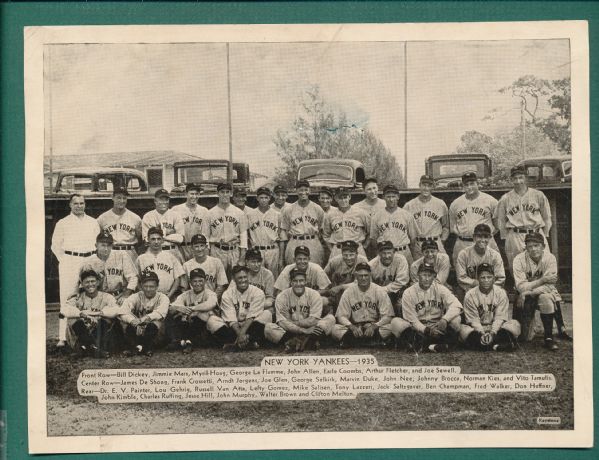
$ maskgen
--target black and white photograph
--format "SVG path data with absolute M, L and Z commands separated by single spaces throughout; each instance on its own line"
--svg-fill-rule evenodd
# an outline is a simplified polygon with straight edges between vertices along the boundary
M 399 447 L 583 447 L 592 445 L 592 388 L 590 272 L 590 159 L 588 105 L 588 39 L 585 21 L 451 24 L 30 27 L 25 29 L 27 252 L 30 453 L 179 450 Z

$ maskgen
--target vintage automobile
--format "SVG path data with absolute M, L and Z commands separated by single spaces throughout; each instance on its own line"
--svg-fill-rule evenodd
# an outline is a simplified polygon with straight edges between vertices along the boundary
M 215 193 L 219 183 L 227 182 L 231 183 L 235 189 L 242 189 L 248 192 L 254 189 L 248 163 L 232 163 L 231 175 L 229 169 L 230 162 L 227 160 L 192 160 L 174 163 L 174 184 L 173 193 L 180 193 L 185 191 L 185 186 L 190 183 L 201 184 L 203 194 L 210 194 Z
M 124 187 L 132 194 L 139 193 L 147 193 L 148 190 L 146 177 L 143 172 L 135 169 L 123 168 L 102 167 L 96 168 L 79 167 L 55 171 L 51 174 L 47 174 L 45 179 L 46 183 L 46 194 L 68 195 L 74 193 L 80 193 L 84 195 L 108 195 L 117 187 L 121 188 Z
M 481 185 L 486 185 L 492 176 L 492 162 L 488 155 L 480 153 L 462 153 L 458 154 L 436 155 L 428 157 L 425 162 L 425 168 L 426 174 L 431 176 L 435 179 L 437 188 L 455 188 L 461 186 L 461 178 L 463 174 L 468 171 L 475 171 L 480 181 Z
M 365 172 L 363 164 L 357 160 L 336 158 L 322 159 L 304 160 L 299 162 L 297 180 L 307 180 L 310 184 L 312 191 L 316 192 L 324 187 L 333 188 L 345 187 L 354 190 L 362 190 L 365 177 Z
M 523 160 L 518 163 L 518 166 L 525 166 L 528 178 L 528 183 L 532 185 L 571 182 L 572 178 L 572 160 L 571 156 L 548 156 L 544 157 L 536 157 Z

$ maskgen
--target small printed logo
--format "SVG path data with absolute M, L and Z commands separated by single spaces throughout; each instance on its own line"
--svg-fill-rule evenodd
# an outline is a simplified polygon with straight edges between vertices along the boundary
M 561 423 L 561 418 L 559 417 L 537 417 L 536 421 L 538 425 L 560 425 Z

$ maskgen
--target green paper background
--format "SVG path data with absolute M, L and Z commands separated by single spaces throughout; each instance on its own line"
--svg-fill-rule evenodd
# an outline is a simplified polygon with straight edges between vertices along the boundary
M 1 118 L 0 123 L 1 147 L 0 294 L 1 298 L 0 331 L 0 366 L 2 370 L 0 409 L 7 410 L 8 447 L 6 459 L 28 458 L 27 423 L 26 340 L 27 334 L 25 266 L 25 239 L 26 233 L 24 179 L 25 126 L 23 88 L 23 27 L 31 25 L 51 25 L 259 23 L 446 22 L 473 21 L 568 20 L 588 19 L 590 40 L 591 145 L 599 143 L 599 130 L 594 130 L 599 113 L 597 96 L 599 65 L 596 50 L 599 45 L 599 3 L 593 2 L 366 2 L 176 3 L 5 3 L 0 5 Z M 530 449 L 498 449 L 491 451 L 479 449 L 419 450 L 288 451 L 184 453 L 169 454 L 169 458 L 183 459 L 200 458 L 223 459 L 291 459 L 300 456 L 305 460 L 320 458 L 357 459 L 367 455 L 372 459 L 387 458 L 435 458 L 467 460 L 487 456 L 505 459 L 521 458 L 550 460 L 567 458 L 578 459 L 599 458 L 599 448 L 571 450 Z M 109 458 L 156 459 L 166 457 L 164 453 L 72 455 L 53 455 L 48 458 L 72 459 L 82 457 L 92 459 Z M 594 382 L 599 381 L 599 342 L 595 333 L 594 342 Z M 598 181 L 599 171 L 596 162 L 592 162 L 592 185 Z M 591 221 L 594 229 L 599 222 L 599 211 L 592 210 Z M 594 330 L 599 330 L 599 315 L 593 315 Z M 455 439 L 468 436 L 467 432 L 455 431 Z M 594 416 L 595 433 L 599 428 L 599 417 Z M 594 285 L 597 280 L 596 272 L 592 277 Z M 597 250 L 597 244 L 593 244 L 593 255 Z M 597 383 L 594 394 L 597 401 Z M 511 441 L 506 433 L 505 442 Z

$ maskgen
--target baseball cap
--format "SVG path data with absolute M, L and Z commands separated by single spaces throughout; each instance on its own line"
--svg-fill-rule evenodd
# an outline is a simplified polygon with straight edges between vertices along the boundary
M 282 185 L 276 185 L 274 188 L 273 192 L 276 194 L 277 193 L 288 193 L 288 191 L 286 187 Z
M 381 251 L 387 249 L 394 249 L 393 243 L 390 241 L 386 240 L 378 243 L 377 246 L 378 251 Z
M 435 182 L 432 176 L 428 175 L 424 174 L 426 175 L 422 175 L 419 182 L 421 184 L 427 183 L 433 185 L 435 184 Z
M 310 188 L 310 184 L 309 183 L 307 180 L 300 180 L 296 182 L 296 188 L 305 187 Z
M 359 245 L 358 243 L 354 241 L 349 240 L 341 243 L 341 252 L 350 250 L 356 252 L 358 249 Z
M 169 192 L 165 189 L 159 189 L 154 193 L 155 198 L 164 197 L 170 198 L 170 196 Z
M 101 278 L 100 277 L 99 273 L 92 269 L 88 269 L 83 271 L 80 273 L 80 280 L 82 281 L 89 277 L 93 277 L 97 279 Z
M 421 249 L 422 251 L 430 249 L 438 249 L 438 246 L 436 241 L 430 240 L 424 240 L 421 245 Z
M 295 248 L 294 252 L 294 256 L 296 256 L 300 254 L 304 254 L 305 255 L 310 256 L 310 250 L 308 247 L 304 246 L 299 246 Z
M 369 177 L 371 178 L 366 178 L 363 183 L 364 188 L 365 187 L 370 183 L 374 183 L 378 185 L 378 182 L 376 178 L 374 177 Z
M 246 267 L 242 265 L 236 265 L 232 267 L 231 271 L 233 275 L 234 275 L 241 272 L 246 272 L 247 274 L 248 270 L 247 267 Z
M 207 240 L 205 236 L 201 234 L 195 234 L 191 239 L 191 243 L 192 245 L 199 244 L 207 244 Z
M 96 243 L 104 243 L 111 244 L 111 246 L 114 242 L 112 235 L 108 233 L 102 232 L 101 232 L 97 235 L 96 239 Z
M 321 194 L 323 193 L 328 194 L 331 198 L 333 197 L 333 193 L 331 189 L 328 187 L 323 187 L 320 191 L 319 193 Z
M 350 195 L 350 192 L 348 188 L 340 187 L 338 189 L 337 187 L 335 194 L 337 197 L 348 196 Z
M 462 182 L 465 183 L 469 182 L 470 181 L 477 181 L 478 179 L 476 172 L 472 171 L 466 171 L 462 176 Z
M 217 186 L 217 192 L 223 190 L 227 190 L 232 191 L 232 185 L 229 183 L 219 183 Z
M 113 196 L 117 195 L 121 194 L 119 195 L 129 196 L 129 192 L 128 191 L 125 187 L 119 186 L 120 187 L 115 187 L 113 191 Z
M 140 280 L 142 284 L 148 281 L 154 281 L 159 284 L 159 279 L 157 274 L 155 272 L 151 271 L 146 271 L 141 274 L 141 280 Z
M 246 251 L 246 257 L 245 255 L 246 260 L 257 260 L 262 261 L 263 259 L 262 255 L 259 249 L 255 248 L 251 248 Z
M 205 271 L 201 268 L 194 268 L 189 274 L 189 280 L 191 280 L 197 278 L 201 278 L 205 279 L 206 277 Z
M 474 235 L 486 235 L 490 236 L 492 232 L 491 231 L 490 227 L 486 224 L 481 223 L 481 224 L 476 225 L 473 232 Z
M 510 171 L 510 177 L 512 177 L 516 175 L 522 175 L 527 176 L 527 172 L 525 167 L 522 165 L 518 165 L 513 167 L 512 167 Z
M 259 187 L 257 191 L 256 196 L 265 195 L 271 196 L 271 190 L 266 187 Z
M 289 279 L 292 280 L 296 278 L 297 276 L 301 275 L 305 277 L 306 277 L 306 272 L 303 270 L 296 268 L 294 268 L 290 270 L 289 275 Z
M 484 272 L 487 272 L 494 275 L 494 270 L 492 266 L 488 263 L 485 262 L 478 265 L 476 271 L 477 276 Z
M 540 243 L 544 245 L 545 245 L 545 241 L 543 237 L 544 236 L 537 232 L 533 232 L 535 233 L 530 233 L 526 234 L 525 239 L 525 244 L 532 243 Z
M 186 185 L 186 192 L 193 191 L 191 190 L 195 190 L 199 193 L 201 192 L 201 188 L 200 184 L 192 183 L 190 183 Z
M 418 273 L 420 273 L 426 271 L 436 274 L 437 273 L 435 268 L 434 265 L 424 262 L 418 267 Z
M 365 270 L 369 272 L 371 272 L 371 268 L 369 264 L 364 262 L 359 262 L 361 263 L 356 264 L 354 271 L 355 272 L 363 270 Z
M 399 190 L 398 187 L 392 184 L 388 185 L 386 185 L 383 189 L 383 194 L 391 193 L 395 193 L 399 194 Z
M 236 188 L 234 191 L 234 196 L 247 196 L 247 192 L 244 189 L 240 188 Z
M 153 234 L 157 234 L 161 236 L 165 236 L 161 227 L 152 227 L 148 230 L 147 235 L 148 237 Z

